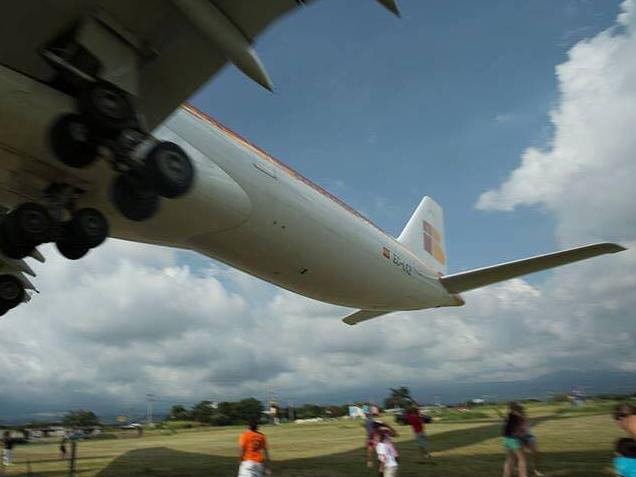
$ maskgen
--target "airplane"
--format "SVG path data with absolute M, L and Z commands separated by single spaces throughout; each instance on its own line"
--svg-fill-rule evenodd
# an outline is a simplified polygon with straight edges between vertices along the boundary
M 429 197 L 423 199 L 399 236 L 394 238 L 327 191 L 184 101 L 227 63 L 232 63 L 261 86 L 272 90 L 272 81 L 251 44 L 270 23 L 309 1 L 277 0 L 183 0 L 131 2 L 124 0 L 27 0 L 3 3 L 0 9 L 0 202 L 3 208 L 0 226 L 0 315 L 29 300 L 35 288 L 26 275 L 35 275 L 24 259 L 45 260 L 36 247 L 52 241 L 63 256 L 76 261 L 110 237 L 192 250 L 284 288 L 321 301 L 358 309 L 343 320 L 351 325 L 395 311 L 463 305 L 462 292 L 512 278 L 607 253 L 625 250 L 619 244 L 599 243 L 465 272 L 446 274 L 443 209 Z M 394 0 L 377 0 L 391 12 L 400 14 Z

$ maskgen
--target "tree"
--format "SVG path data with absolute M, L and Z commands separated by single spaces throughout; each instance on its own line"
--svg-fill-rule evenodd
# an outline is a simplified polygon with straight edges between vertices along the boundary
M 192 412 L 188 411 L 183 405 L 173 405 L 171 408 L 169 418 L 171 420 L 192 420 Z
M 86 410 L 74 410 L 76 411 L 71 411 L 64 415 L 62 419 L 62 424 L 67 427 L 87 427 L 96 426 L 100 424 L 97 416 L 92 411 Z
M 235 404 L 235 415 L 238 421 L 243 422 L 259 422 L 261 418 L 263 410 L 263 407 L 260 401 L 254 398 L 247 398 L 249 399 L 244 399 Z
M 411 397 L 409 388 L 402 386 L 396 389 L 392 388 L 390 390 L 391 392 L 389 396 L 385 399 L 384 404 L 386 409 L 395 408 L 406 408 L 415 404 L 415 400 Z
M 192 419 L 199 422 L 206 423 L 211 423 L 213 417 L 216 412 L 211 401 L 205 400 L 201 401 L 192 408 L 191 415 Z
M 313 418 L 322 417 L 323 413 L 323 409 L 321 406 L 312 404 L 304 404 L 304 405 L 296 409 L 296 417 L 299 419 L 309 419 Z

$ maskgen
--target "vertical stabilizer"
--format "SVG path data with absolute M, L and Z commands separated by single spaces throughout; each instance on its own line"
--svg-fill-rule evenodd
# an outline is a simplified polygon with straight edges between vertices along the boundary
M 444 240 L 444 224 L 443 209 L 430 197 L 426 196 L 422 200 L 411 217 L 403 230 L 397 240 L 425 263 L 431 269 L 441 274 L 445 274 L 447 261 Z

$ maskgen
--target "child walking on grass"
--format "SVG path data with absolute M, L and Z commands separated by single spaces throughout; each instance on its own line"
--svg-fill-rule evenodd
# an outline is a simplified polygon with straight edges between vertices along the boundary
M 390 438 L 388 433 L 383 432 L 379 434 L 379 441 L 376 446 L 376 453 L 380 462 L 379 471 L 381 477 L 398 477 L 398 466 L 399 456 L 396 448 Z
M 622 438 L 617 441 L 615 450 L 616 454 L 614 461 L 615 472 L 617 477 L 636 477 L 636 441 L 629 438 Z

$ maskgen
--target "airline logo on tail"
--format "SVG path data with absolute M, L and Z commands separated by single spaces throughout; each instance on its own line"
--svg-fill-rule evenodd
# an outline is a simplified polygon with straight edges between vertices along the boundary
M 424 249 L 437 260 L 440 264 L 444 265 L 446 261 L 445 253 L 441 244 L 442 238 L 438 230 L 425 220 L 422 221 L 423 227 L 423 235 Z

